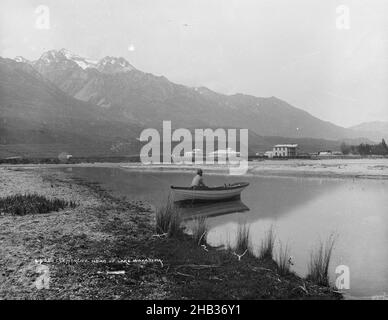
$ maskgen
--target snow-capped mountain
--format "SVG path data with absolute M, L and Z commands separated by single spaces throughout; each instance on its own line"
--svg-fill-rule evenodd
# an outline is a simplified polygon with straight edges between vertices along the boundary
M 80 67 L 85 70 L 85 69 L 90 68 L 96 68 L 98 63 L 98 61 L 82 57 L 78 55 L 74 54 L 69 51 L 65 49 L 60 50 L 60 52 L 69 60 L 71 60 L 75 62 Z
M 68 66 L 76 65 L 83 69 L 92 68 L 96 68 L 99 61 L 96 61 L 76 55 L 65 49 L 58 50 L 60 51 L 55 50 L 51 50 L 45 53 L 37 60 L 32 63 L 36 66 L 49 65 L 57 64 L 56 65 L 60 64 Z
M 50 50 L 50 51 L 43 53 L 38 60 L 32 62 L 32 65 L 41 73 L 47 72 L 51 70 L 56 70 L 63 71 L 73 69 L 79 67 L 78 63 L 71 59 L 68 59 L 62 51 Z
M 79 155 L 95 155 L 116 154 L 120 151 L 128 154 L 129 150 L 139 150 L 138 142 L 135 138 L 139 136 L 141 129 L 136 123 L 123 119 L 110 111 L 91 103 L 78 100 L 62 91 L 52 82 L 38 72 L 30 65 L 10 59 L 0 58 L 0 145 L 14 144 L 25 146 L 20 149 L 21 155 L 32 155 L 56 157 L 59 153 L 65 151 Z M 118 145 L 122 146 L 119 151 L 112 152 L 111 148 Z M 48 55 L 44 58 L 52 59 L 53 55 Z
M 66 93 L 77 99 L 99 106 L 107 112 L 124 120 L 138 123 L 143 126 L 159 126 L 163 120 L 170 119 L 174 124 L 184 127 L 230 127 L 247 128 L 260 135 L 267 136 L 280 136 L 294 138 L 342 139 L 364 137 L 354 130 L 347 129 L 319 119 L 304 111 L 292 106 L 286 102 L 274 97 L 262 98 L 242 94 L 228 95 L 220 94 L 203 87 L 192 88 L 170 82 L 167 78 L 155 76 L 136 69 L 124 58 L 106 57 L 97 62 L 71 53 L 66 50 L 52 50 L 45 53 L 36 61 L 32 65 L 42 76 L 49 80 Z
M 15 61 L 21 63 L 31 64 L 32 62 L 28 60 L 21 56 L 18 56 L 14 58 Z
M 121 57 L 118 58 L 114 57 L 109 57 L 109 56 L 104 58 L 99 61 L 96 67 L 100 72 L 105 73 L 110 73 L 108 74 L 115 73 L 126 72 L 131 71 L 135 69 L 130 63 L 123 58 Z
M 118 58 L 114 57 L 106 57 L 98 61 L 83 57 L 73 53 L 65 49 L 58 50 L 51 50 L 45 53 L 37 60 L 32 63 L 39 69 L 43 66 L 57 65 L 55 67 L 62 66 L 67 68 L 76 65 L 82 69 L 85 70 L 89 68 L 92 69 L 94 68 L 103 73 L 118 73 L 131 71 L 135 69 L 128 61 L 121 57 Z M 21 57 L 18 57 L 14 60 L 19 59 L 19 62 L 27 62 L 27 60 Z
M 129 73 L 136 69 L 127 61 L 123 58 L 107 57 L 97 61 L 72 53 L 64 48 L 60 50 L 51 50 L 45 53 L 37 60 L 31 63 L 34 68 L 45 77 L 54 83 L 62 90 L 78 99 L 91 102 L 105 108 L 110 107 L 111 103 L 106 98 L 104 94 L 99 91 L 100 85 L 104 83 L 103 75 L 108 74 L 112 75 Z

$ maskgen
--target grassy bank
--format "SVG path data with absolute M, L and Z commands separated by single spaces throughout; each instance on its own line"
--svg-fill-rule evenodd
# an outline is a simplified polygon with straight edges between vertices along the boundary
M 0 238 L 2 242 L 0 266 L 4 272 L 2 276 L 4 281 L 0 281 L 0 298 L 7 299 L 210 299 L 334 299 L 341 298 L 328 287 L 316 285 L 291 273 L 280 275 L 276 261 L 268 257 L 261 259 L 247 254 L 240 259 L 230 251 L 211 247 L 198 235 L 206 233 L 206 223 L 199 221 L 194 237 L 178 231 L 176 222 L 161 220 L 167 228 L 157 229 L 156 215 L 146 203 L 129 199 L 118 199 L 102 189 L 99 185 L 86 182 L 56 171 L 16 171 L 0 169 L 8 189 L 15 181 L 25 188 L 29 187 L 43 195 L 52 192 L 57 198 L 74 199 L 80 206 L 62 211 L 32 216 L 0 216 Z M 39 276 L 39 262 L 50 269 L 50 287 L 39 291 L 34 284 Z M 242 248 L 249 246 L 242 235 Z M 15 185 L 15 191 L 28 192 Z
M 302 279 L 291 271 L 292 260 L 289 246 L 280 242 L 280 246 L 276 256 L 274 250 L 276 237 L 273 225 L 266 233 L 256 254 L 251 244 L 250 225 L 240 223 L 237 229 L 236 242 L 234 246 L 229 243 L 226 250 L 218 250 L 209 246 L 206 240 L 208 231 L 206 217 L 194 218 L 189 231 L 190 236 L 184 234 L 179 210 L 169 198 L 166 205 L 156 210 L 156 224 L 155 229 L 159 236 L 173 242 L 179 240 L 176 250 L 184 261 L 193 262 L 176 266 L 185 270 L 185 272 L 175 272 L 175 274 L 188 278 L 184 283 L 190 283 L 190 292 L 183 288 L 185 297 L 190 293 L 190 298 L 213 298 L 207 296 L 210 289 L 215 294 L 214 298 L 252 299 L 263 298 L 275 299 L 280 298 L 338 298 L 330 287 L 328 276 L 328 268 L 335 241 L 334 236 L 330 236 L 325 244 L 320 243 L 317 250 L 312 252 L 309 267 L 309 274 L 306 279 Z M 229 290 L 237 290 L 238 295 L 229 297 Z M 198 291 L 193 297 L 192 286 L 193 281 Z M 217 280 L 216 282 L 210 281 L 214 287 L 210 288 L 206 280 Z M 237 270 L 236 282 L 234 282 L 233 270 Z M 205 274 L 208 278 L 198 282 Z M 248 279 L 252 279 L 257 282 L 250 283 Z M 227 290 L 227 296 L 223 291 Z
M 36 194 L 16 194 L 16 195 L 4 197 L 0 197 L 0 214 L 3 215 L 7 214 L 14 215 L 27 215 L 42 214 L 65 209 L 67 207 L 74 208 L 76 205 L 76 203 L 72 201 L 67 201 L 60 199 L 52 199 Z

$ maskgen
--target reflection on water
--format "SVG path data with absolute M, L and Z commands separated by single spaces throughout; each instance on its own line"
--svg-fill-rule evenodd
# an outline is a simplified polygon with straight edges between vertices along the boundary
M 218 203 L 212 207 L 185 208 L 187 216 L 209 215 L 207 222 L 210 228 L 208 240 L 214 246 L 233 243 L 238 224 L 247 222 L 250 226 L 252 243 L 257 248 L 267 231 L 273 224 L 278 238 L 290 247 L 294 262 L 293 270 L 302 276 L 306 274 L 311 250 L 315 248 L 320 240 L 324 240 L 333 232 L 339 235 L 334 250 L 330 270 L 331 281 L 335 280 L 335 267 L 342 264 L 350 267 L 350 294 L 356 296 L 368 296 L 381 294 L 388 291 L 388 212 L 388 181 L 348 179 L 289 178 L 237 177 L 213 175 L 204 175 L 205 183 L 212 186 L 245 180 L 251 184 L 242 194 L 242 202 L 226 205 L 222 209 Z M 118 196 L 148 201 L 156 206 L 164 204 L 170 193 L 170 185 L 188 186 L 193 176 L 187 173 L 147 172 L 141 173 L 119 169 L 99 168 L 73 168 L 73 174 L 82 178 L 101 183 L 103 187 Z
M 196 203 L 181 203 L 177 202 L 176 206 L 180 208 L 180 211 L 184 220 L 188 220 L 193 219 L 204 217 L 209 218 L 223 215 L 224 222 L 227 218 L 227 214 L 234 213 L 242 213 L 250 209 L 240 200 L 235 200 L 233 201 L 218 202 Z

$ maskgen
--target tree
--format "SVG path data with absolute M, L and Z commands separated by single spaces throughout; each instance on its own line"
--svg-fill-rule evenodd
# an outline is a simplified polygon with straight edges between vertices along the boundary
M 384 139 L 383 138 L 381 143 L 384 148 L 384 149 L 388 151 L 388 147 Z
M 359 151 L 360 155 L 368 155 L 372 154 L 373 145 L 372 147 L 371 145 L 362 143 L 363 144 L 360 144 L 358 148 L 358 153 Z
M 351 150 L 351 146 L 348 145 L 344 142 L 343 142 L 340 147 L 341 151 L 344 155 L 348 155 L 349 154 Z
M 381 143 L 374 146 L 373 147 L 372 153 L 378 155 L 387 155 L 388 153 L 388 148 L 386 144 L 384 139 L 383 138 Z

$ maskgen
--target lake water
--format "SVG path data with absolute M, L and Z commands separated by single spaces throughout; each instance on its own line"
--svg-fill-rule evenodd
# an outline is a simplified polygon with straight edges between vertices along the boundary
M 347 265 L 350 271 L 350 290 L 346 290 L 350 296 L 363 297 L 370 297 L 388 292 L 388 181 L 379 180 L 319 178 L 261 177 L 256 176 L 236 177 L 217 175 L 205 175 L 206 185 L 219 185 L 245 180 L 251 184 L 242 194 L 241 202 L 233 202 L 225 205 L 227 214 L 222 214 L 223 206 L 219 204 L 189 208 L 188 212 L 197 212 L 213 214 L 207 219 L 210 230 L 207 241 L 213 245 L 233 244 L 238 224 L 249 223 L 253 247 L 257 248 L 269 228 L 273 225 L 278 240 L 290 247 L 294 262 L 293 271 L 302 276 L 306 275 L 311 250 L 317 247 L 320 240 L 325 240 L 334 232 L 337 237 L 330 268 L 330 277 L 333 284 L 336 278 L 335 269 L 337 265 Z M 156 206 L 166 203 L 170 190 L 170 185 L 190 185 L 193 175 L 181 172 L 137 172 L 114 168 L 69 168 L 75 176 L 91 181 L 100 183 L 103 187 L 117 196 L 145 200 Z

